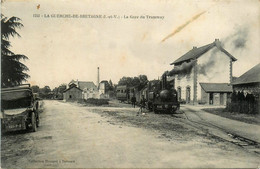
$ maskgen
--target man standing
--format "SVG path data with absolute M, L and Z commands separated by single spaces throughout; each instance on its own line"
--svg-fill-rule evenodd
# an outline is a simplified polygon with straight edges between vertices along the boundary
M 131 99 L 132 105 L 135 109 L 136 99 L 135 95 L 134 94 L 132 98 Z
M 145 108 L 145 99 L 143 94 L 140 102 L 140 108 L 137 113 L 137 116 L 140 114 L 138 113 L 142 113 L 144 108 Z

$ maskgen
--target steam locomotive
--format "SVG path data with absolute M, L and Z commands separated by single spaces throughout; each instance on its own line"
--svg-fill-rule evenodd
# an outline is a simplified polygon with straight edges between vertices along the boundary
M 167 83 L 167 78 L 166 74 L 163 74 L 161 80 L 157 80 L 149 81 L 146 86 L 147 87 L 143 88 L 140 92 L 138 92 L 132 88 L 128 88 L 127 86 L 118 86 L 117 95 L 117 99 L 121 101 L 127 101 L 129 102 L 132 96 L 135 96 L 138 103 L 140 101 L 143 96 L 146 101 L 146 108 L 151 111 L 153 111 L 156 113 L 162 113 L 160 112 L 167 113 L 173 113 L 180 108 L 180 104 L 178 101 L 177 91 L 174 89 L 174 85 L 173 85 L 168 82 Z
M 180 104 L 178 101 L 177 91 L 174 89 L 174 85 L 172 85 L 168 82 L 167 81 L 167 77 L 164 73 L 164 75 L 162 75 L 162 79 L 157 81 L 152 81 L 148 82 L 147 88 L 144 92 L 144 96 L 147 102 L 146 107 L 149 110 L 154 112 L 155 113 L 174 113 L 180 108 Z

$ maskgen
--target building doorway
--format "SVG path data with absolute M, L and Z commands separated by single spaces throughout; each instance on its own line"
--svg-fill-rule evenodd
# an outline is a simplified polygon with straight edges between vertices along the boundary
M 212 105 L 213 105 L 213 93 L 209 93 L 209 104 Z
M 224 105 L 224 94 L 222 93 L 220 93 L 220 105 Z
M 186 89 L 186 103 L 190 103 L 190 88 L 189 85 Z
M 181 87 L 179 87 L 177 89 L 178 99 L 179 103 L 181 100 Z

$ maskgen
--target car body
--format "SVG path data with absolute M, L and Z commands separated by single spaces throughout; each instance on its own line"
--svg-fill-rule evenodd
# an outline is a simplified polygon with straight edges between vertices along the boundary
M 10 131 L 27 129 L 28 130 L 37 131 L 37 126 L 38 128 L 40 120 L 39 117 L 39 106 L 42 106 L 39 104 L 39 100 L 35 94 L 33 94 L 32 89 L 31 89 L 29 84 L 24 84 L 26 85 L 14 86 L 16 87 L 2 88 L 1 91 L 1 116 L 2 120 L 1 121 L 2 131 Z

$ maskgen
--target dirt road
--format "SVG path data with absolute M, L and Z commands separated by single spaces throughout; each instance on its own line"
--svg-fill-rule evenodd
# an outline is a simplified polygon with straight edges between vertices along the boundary
M 164 167 L 178 168 L 183 167 L 209 168 L 218 167 L 248 167 L 259 167 L 259 155 L 244 149 L 229 142 L 225 142 L 217 137 L 210 135 L 206 132 L 186 123 L 186 120 L 183 114 L 173 116 L 148 113 L 146 115 L 136 116 L 137 109 L 130 108 L 98 107 L 85 107 L 80 105 L 60 102 L 56 101 L 45 101 L 45 108 L 41 116 L 41 124 L 36 133 L 20 132 L 9 133 L 2 135 L 2 164 L 2 168 L 31 168 L 35 167 L 48 168 L 98 168 L 104 167 L 129 168 L 134 168 L 138 167 L 147 168 L 155 167 L 159 168 Z

